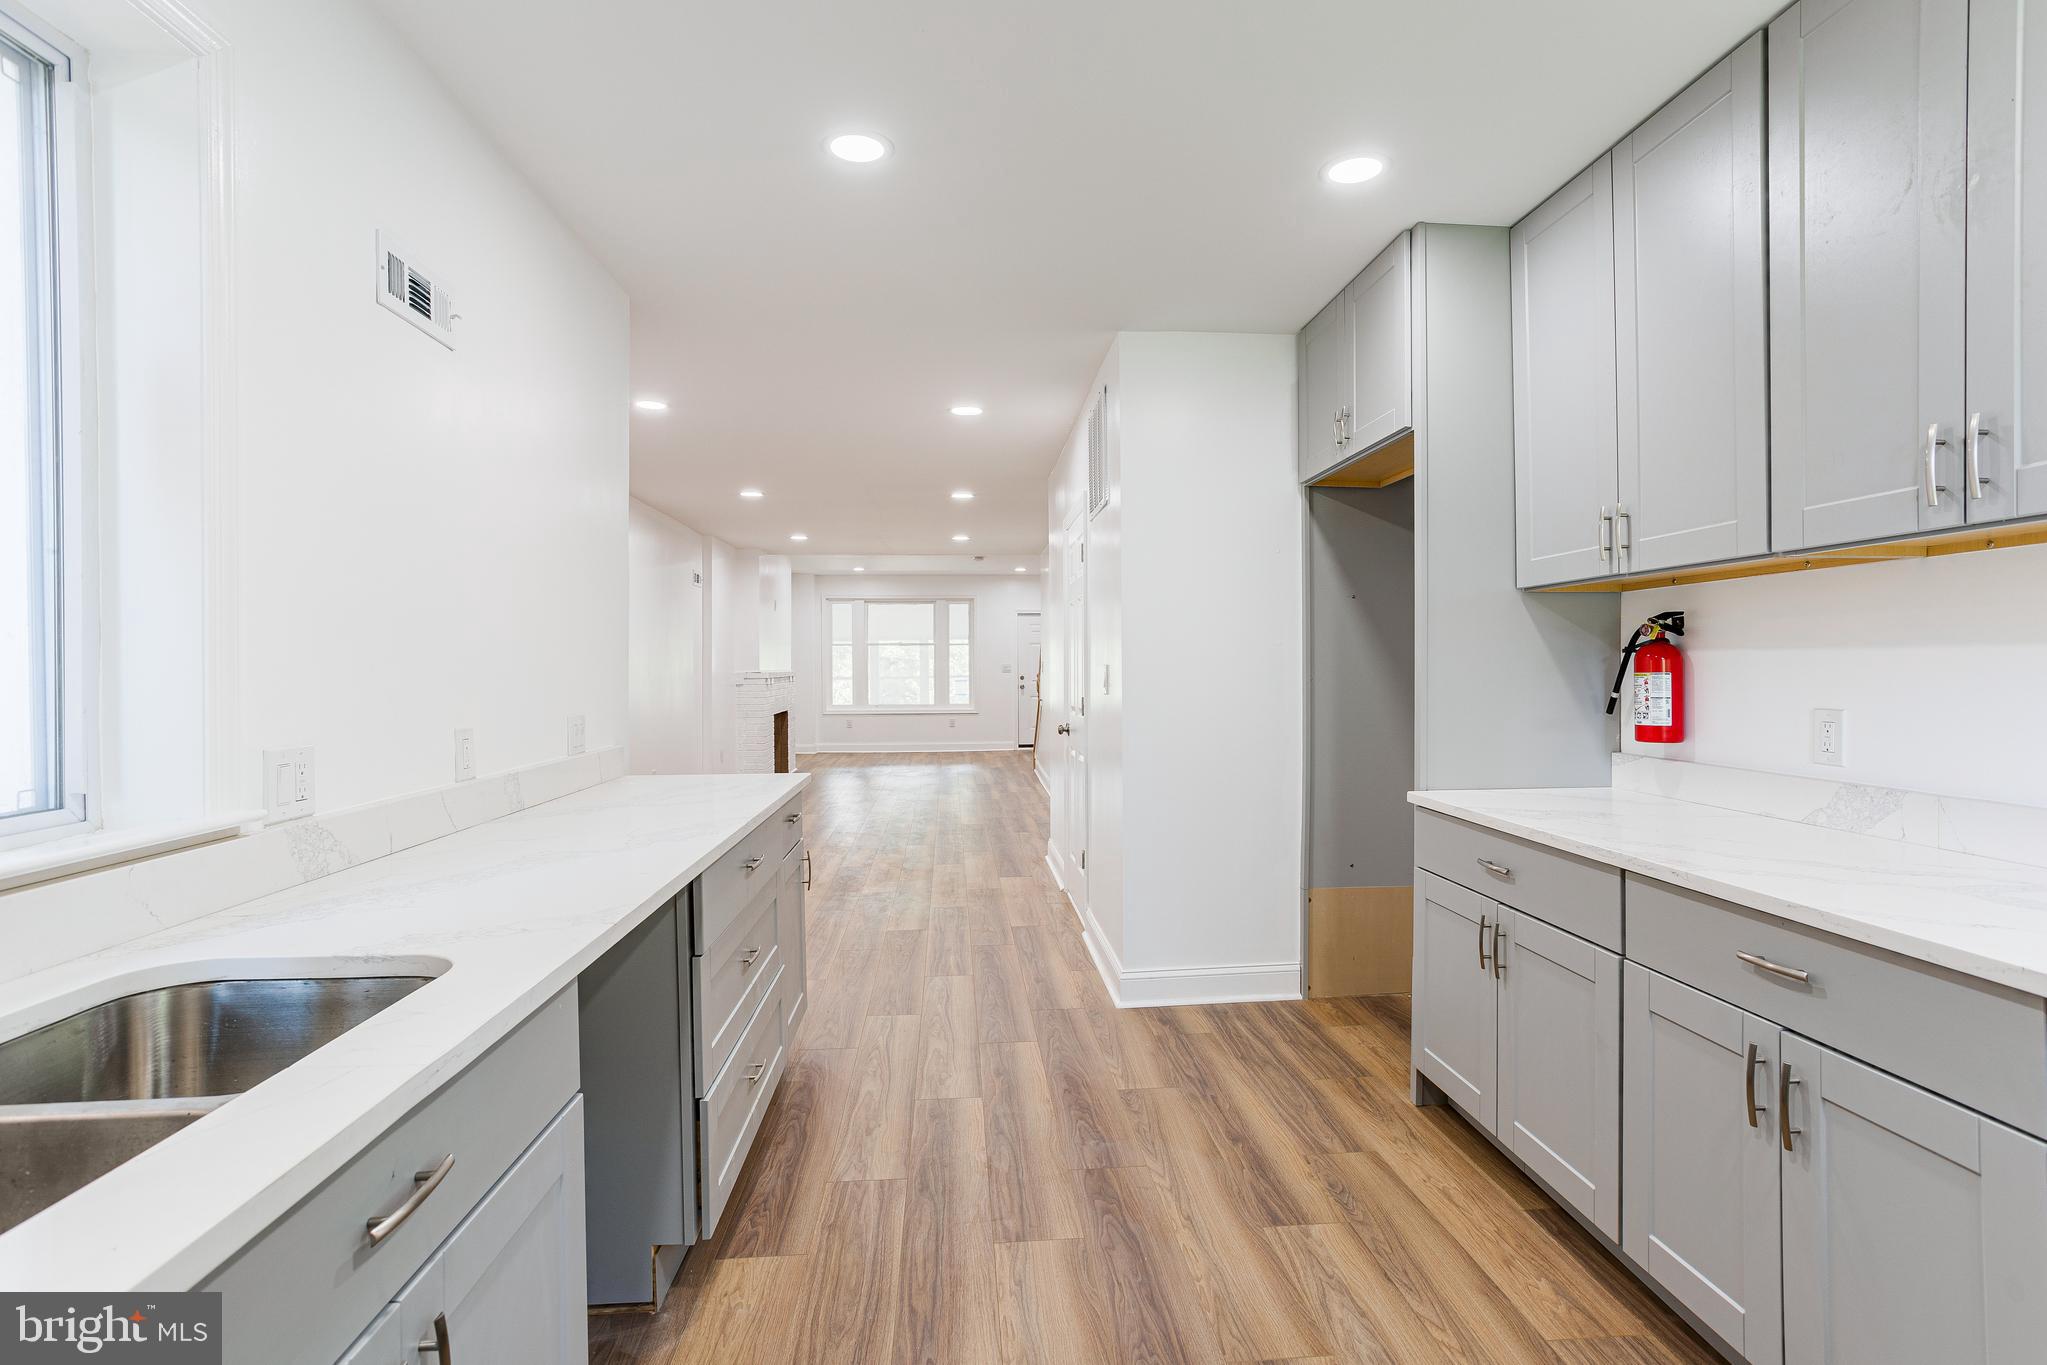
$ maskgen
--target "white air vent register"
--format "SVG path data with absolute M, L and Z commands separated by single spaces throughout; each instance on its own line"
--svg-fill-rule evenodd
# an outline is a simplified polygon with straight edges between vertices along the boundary
M 387 233 L 377 232 L 376 298 L 381 305 L 451 350 L 455 345 L 454 327 L 457 317 L 446 279 L 393 240 Z

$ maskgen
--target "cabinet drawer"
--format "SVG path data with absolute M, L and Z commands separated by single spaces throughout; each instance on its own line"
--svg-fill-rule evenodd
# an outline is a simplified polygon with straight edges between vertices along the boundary
M 784 957 L 779 948 L 781 875 L 778 863 L 775 877 L 759 890 L 752 905 L 702 955 L 692 958 L 692 990 L 695 1003 L 695 1093 L 702 1096 L 712 1088 L 769 985 L 775 981 Z
M 1635 961 L 1873 1065 L 2038 1135 L 2047 1135 L 2047 1010 L 2040 999 L 1632 874 L 1628 879 L 1628 956 Z M 1741 960 L 1740 952 L 1809 974 L 1803 983 Z
M 1616 952 L 1622 949 L 1621 876 L 1618 870 L 1428 811 L 1416 810 L 1415 857 L 1416 865 Z
M 692 905 L 692 949 L 702 955 L 708 946 L 717 942 L 734 920 L 749 911 L 761 888 L 774 884 L 780 860 L 799 835 L 800 823 L 787 823 L 788 814 L 800 814 L 801 800 L 799 795 L 755 827 L 700 877 Z
M 698 1148 L 703 1166 L 701 1176 L 702 1239 L 710 1238 L 741 1171 L 743 1163 L 782 1071 L 786 1030 L 778 980 L 771 983 L 721 1075 L 698 1104 Z
M 802 801 L 800 796 L 785 804 L 771 819 L 770 824 L 781 832 L 777 844 L 778 849 L 785 857 L 803 838 L 803 820 Z
M 197 1287 L 222 1292 L 226 1362 L 332 1364 L 576 1093 L 577 1085 L 577 999 L 573 988 L 559 995 L 397 1124 Z M 369 1243 L 367 1221 L 395 1211 L 416 1188 L 416 1173 L 434 1170 L 451 1155 L 455 1161 L 434 1191 L 379 1245 Z

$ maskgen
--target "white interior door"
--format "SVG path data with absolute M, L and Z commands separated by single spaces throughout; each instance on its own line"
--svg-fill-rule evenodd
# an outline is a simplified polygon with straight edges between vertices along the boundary
M 1020 747 L 1030 747 L 1036 742 L 1039 677 L 1042 655 L 1041 614 L 1036 612 L 1020 612 L 1017 624 L 1017 742 Z
M 1086 905 L 1085 859 L 1088 825 L 1088 784 L 1086 766 L 1085 701 L 1088 677 L 1084 530 L 1085 511 L 1074 516 L 1065 531 L 1062 571 L 1062 590 L 1065 607 L 1064 706 L 1059 726 L 1064 745 L 1064 824 L 1061 842 L 1066 854 L 1068 891 L 1077 906 Z

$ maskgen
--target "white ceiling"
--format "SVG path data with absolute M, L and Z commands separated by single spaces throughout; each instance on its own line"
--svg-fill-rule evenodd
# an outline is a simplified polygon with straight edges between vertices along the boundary
M 374 0 L 631 293 L 634 392 L 668 398 L 668 414 L 632 416 L 634 492 L 699 529 L 744 546 L 835 553 L 956 553 L 955 531 L 989 554 L 1037 553 L 1044 545 L 1044 480 L 1115 330 L 1294 331 L 1399 229 L 1418 220 L 1510 223 L 1768 17 L 1780 0 L 1645 4 L 1638 0 L 930 0 L 710 4 L 647 0 Z M 846 129 L 885 134 L 896 154 L 868 167 L 835 162 L 822 140 Z M 1317 171 L 1352 152 L 1381 156 L 1387 172 L 1365 186 L 1332 188 Z M 946 413 L 963 399 L 987 408 L 971 422 Z

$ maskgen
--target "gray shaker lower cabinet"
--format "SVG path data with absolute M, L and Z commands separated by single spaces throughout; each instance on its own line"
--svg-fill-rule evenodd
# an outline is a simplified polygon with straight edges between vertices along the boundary
M 1418 868 L 1416 873 L 1412 1034 L 1414 1066 L 1487 1131 L 1495 1128 L 1498 1110 L 1498 992 L 1492 972 L 1489 941 L 1497 927 L 1499 911 L 1492 901 L 1469 889 Z
M 2010 1365 L 2039 1361 L 2047 1335 L 2047 1145 L 1804 1038 L 1786 1033 L 1778 1079 L 1790 1081 L 1781 1137 L 1785 1364 L 1919 1365 L 1941 1361 Z
M 1782 1358 L 1779 1146 L 1774 1089 L 1780 1033 L 1776 1025 L 1632 962 L 1625 965 L 1623 1165 L 1623 1250 L 1644 1273 L 1715 1334 L 1756 1365 L 1780 1365 Z
M 781 887 L 778 897 L 781 926 L 780 938 L 784 951 L 784 971 L 783 992 L 786 1028 L 791 1038 L 807 1010 L 807 984 L 804 954 L 804 922 L 811 867 L 808 845 L 800 837 L 784 856 Z
M 1490 946 L 1499 987 L 1498 1136 L 1508 1149 L 1602 1233 L 1618 1242 L 1621 1231 L 1620 1077 L 1621 963 L 1619 956 L 1518 911 L 1500 911 L 1504 919 Z

